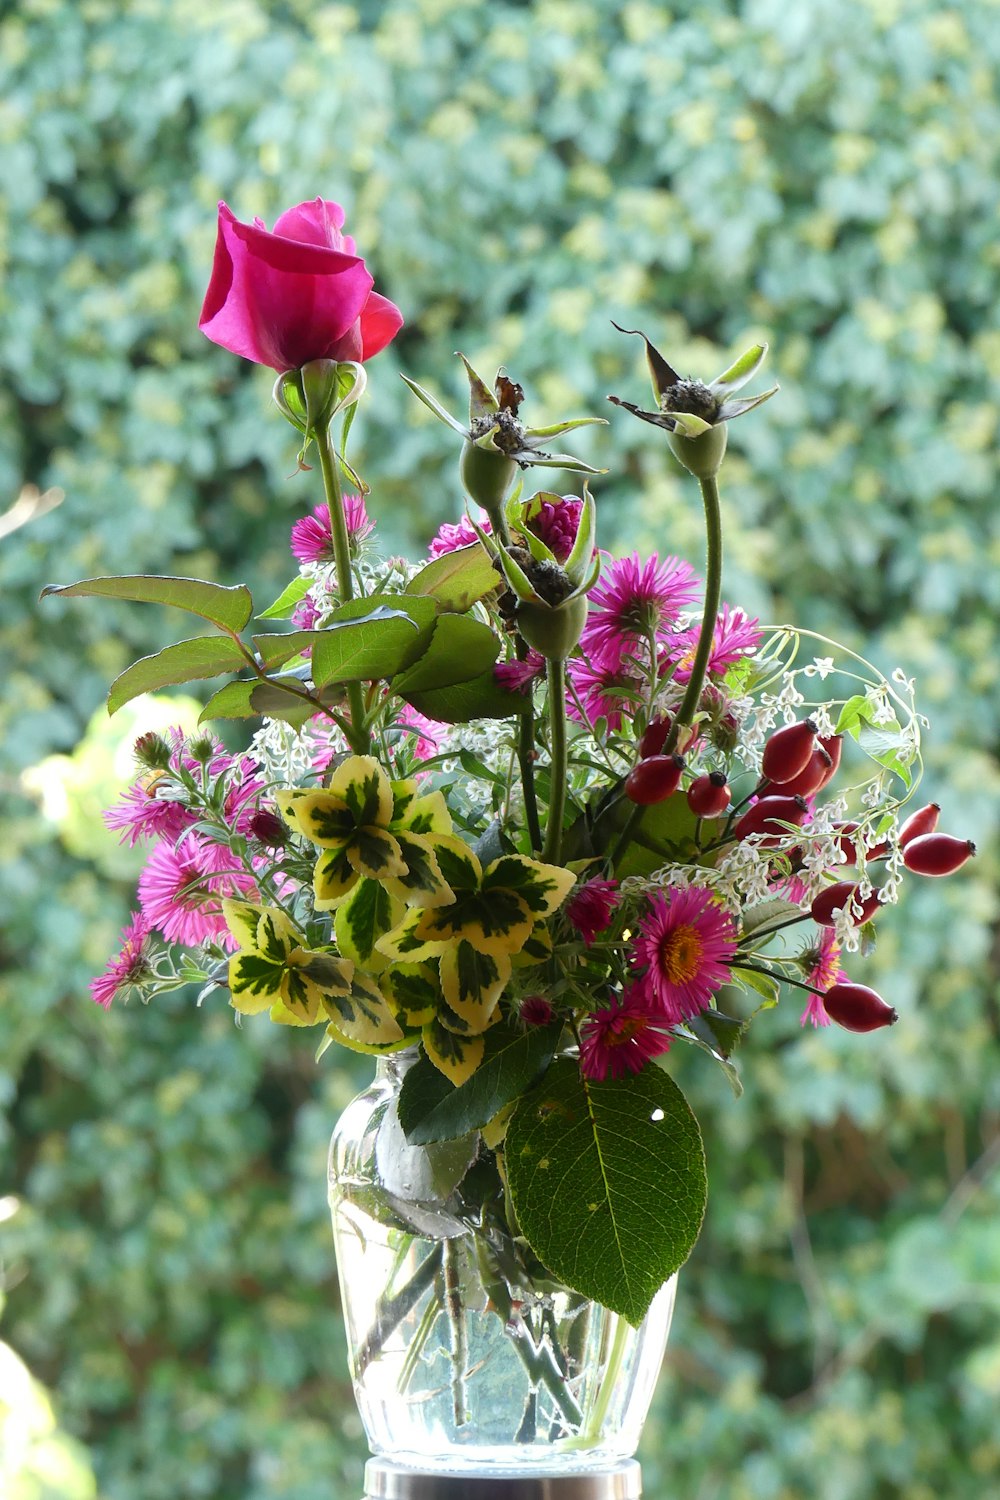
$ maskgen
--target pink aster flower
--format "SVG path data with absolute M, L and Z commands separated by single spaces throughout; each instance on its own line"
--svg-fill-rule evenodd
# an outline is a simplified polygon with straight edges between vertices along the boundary
M 292 624 L 299 630 L 311 630 L 315 628 L 320 618 L 320 610 L 310 592 L 294 606 L 291 617 Z M 307 645 L 302 654 L 306 655 L 311 653 L 311 647 Z
M 565 907 L 565 916 L 582 936 L 587 947 L 591 946 L 596 936 L 607 928 L 619 903 L 617 880 L 592 879 L 576 890 Z
M 713 992 L 730 979 L 728 961 L 736 952 L 736 931 L 731 918 L 722 910 L 708 890 L 692 887 L 658 892 L 650 901 L 649 909 L 639 923 L 639 931 L 632 948 L 631 962 L 640 975 L 639 987 L 671 1022 L 677 1023 L 706 1009 Z
M 232 854 L 227 847 L 189 833 L 177 846 L 161 843 L 155 848 L 139 878 L 138 892 L 145 919 L 169 941 L 192 947 L 219 938 L 225 946 L 233 946 L 221 908 L 222 897 L 246 897 L 253 890 L 253 880 L 243 871 L 235 868 Z
M 156 771 L 143 776 L 127 789 L 113 806 L 102 813 L 103 821 L 110 830 L 120 830 L 120 842 L 133 847 L 139 842 L 152 839 L 163 839 L 173 844 L 197 820 L 197 814 L 168 794 L 180 789 L 168 772 Z
M 610 730 L 618 730 L 621 726 L 623 710 L 630 701 L 630 694 L 641 689 L 639 682 L 616 669 L 582 658 L 571 658 L 568 664 L 569 678 L 577 697 L 570 694 L 567 699 L 568 716 L 578 722 L 587 722 L 591 727 L 600 718 L 605 719 Z M 580 712 L 576 699 L 580 700 L 585 714 Z
M 592 1014 L 581 1026 L 580 1064 L 583 1075 L 592 1080 L 619 1079 L 630 1073 L 639 1073 L 651 1059 L 666 1052 L 671 1044 L 668 1020 L 654 1009 L 638 986 L 632 986 L 608 1007 Z
M 708 664 L 708 673 L 722 676 L 728 668 L 756 649 L 762 638 L 758 618 L 749 618 L 742 609 L 731 609 L 728 604 L 723 604 L 713 632 L 713 642 Z M 694 629 L 677 638 L 681 653 L 674 675 L 678 682 L 686 682 L 690 677 L 690 670 L 698 640 L 699 629 Z
M 848 982 L 849 977 L 840 966 L 840 947 L 835 938 L 834 929 L 822 927 L 817 929 L 816 941 L 800 955 L 799 960 L 806 972 L 806 982 L 816 990 L 825 993 L 835 984 Z M 827 1026 L 832 1022 L 825 1009 L 822 993 L 814 993 L 810 997 L 800 1019 L 801 1026 L 810 1022 L 815 1026 Z
M 519 691 L 526 689 L 531 682 L 545 675 L 546 669 L 545 658 L 538 652 L 530 648 L 524 660 L 515 659 L 495 664 L 493 668 L 493 674 L 495 681 L 508 690 Z
M 583 507 L 583 500 L 568 495 L 557 502 L 540 499 L 538 512 L 526 524 L 529 530 L 546 545 L 560 564 L 567 560 L 575 543 Z
M 590 610 L 581 644 L 586 654 L 596 663 L 617 668 L 625 661 L 636 659 L 651 637 L 659 641 L 666 637 L 681 611 L 698 596 L 700 583 L 691 565 L 675 557 L 660 558 L 656 553 L 644 561 L 634 552 L 630 557 L 613 561 L 589 595 Z
M 407 703 L 397 716 L 396 725 L 415 738 L 415 742 L 412 746 L 417 759 L 421 761 L 433 758 L 439 753 L 439 746 L 448 726 L 443 723 L 429 719 Z
M 531 1027 L 548 1025 L 553 1019 L 555 1012 L 551 1002 L 544 996 L 537 994 L 523 997 L 519 1006 L 519 1017 L 524 1024 Z
M 293 553 L 300 563 L 313 562 L 333 562 L 334 556 L 331 521 L 328 506 L 322 504 L 316 506 L 310 515 L 295 522 L 291 528 L 290 545 Z M 343 495 L 343 504 L 349 539 L 353 545 L 359 544 L 374 530 L 374 524 L 368 516 L 363 495 L 352 493 Z
M 122 933 L 122 946 L 120 952 L 109 961 L 103 973 L 91 980 L 89 985 L 94 1001 L 107 1010 L 118 996 L 126 996 L 132 988 L 140 987 L 153 976 L 150 961 L 150 925 L 142 913 L 134 912 Z
M 429 545 L 429 555 L 432 560 L 451 552 L 474 544 L 478 539 L 476 534 L 468 517 L 464 515 L 457 524 L 443 523 Z M 484 533 L 491 534 L 491 524 L 484 518 L 479 523 Z

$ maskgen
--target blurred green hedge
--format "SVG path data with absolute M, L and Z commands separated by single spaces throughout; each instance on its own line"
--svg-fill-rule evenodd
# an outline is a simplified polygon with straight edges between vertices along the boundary
M 646 396 L 639 350 L 609 323 L 645 327 L 681 369 L 708 376 L 751 338 L 768 337 L 783 394 L 737 430 L 726 469 L 727 596 L 771 621 L 792 618 L 916 675 L 930 716 L 928 792 L 981 848 L 971 874 L 911 891 L 866 970 L 904 1013 L 891 1035 L 802 1035 L 790 1005 L 758 1031 L 740 1102 L 695 1058 L 678 1065 L 707 1132 L 712 1196 L 643 1452 L 648 1493 L 749 1500 L 965 1500 L 983 1496 L 999 1470 L 1000 1314 L 997 869 L 1000 541 L 995 519 L 1000 263 L 995 228 L 1000 33 L 990 6 L 909 0 L 781 0 L 665 5 L 613 0 L 360 0 L 354 6 L 290 0 L 19 0 L 0 27 L 0 509 L 28 483 L 65 491 L 63 503 L 0 540 L 0 839 L 0 1146 L 2 1335 L 53 1395 L 60 1462 L 16 1455 L 12 1375 L 0 1387 L 0 1472 L 15 1500 L 186 1500 L 193 1496 L 304 1500 L 358 1491 L 363 1442 L 346 1381 L 323 1193 L 325 1137 L 364 1070 L 311 1063 L 311 1047 L 178 1000 L 106 1016 L 90 1005 L 85 984 L 114 946 L 135 875 L 95 818 L 121 729 L 100 727 L 67 766 L 113 675 L 180 625 L 143 608 L 35 600 L 42 584 L 105 572 L 174 570 L 252 584 L 266 603 L 286 580 L 288 525 L 317 500 L 315 476 L 297 475 L 287 428 L 268 414 L 269 377 L 206 344 L 196 330 L 221 196 L 245 219 L 321 193 L 345 202 L 349 227 L 408 326 L 376 364 L 357 447 L 389 545 L 414 548 L 460 506 L 448 434 L 404 393 L 398 368 L 458 401 L 457 347 L 484 368 L 506 363 L 544 419 L 605 410 L 604 395 Z M 701 555 L 699 508 L 654 431 L 617 414 L 586 451 L 613 471 L 596 485 L 603 543 Z

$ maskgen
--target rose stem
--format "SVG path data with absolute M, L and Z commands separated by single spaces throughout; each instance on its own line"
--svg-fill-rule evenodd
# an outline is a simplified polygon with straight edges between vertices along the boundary
M 568 767 L 567 753 L 565 696 L 566 692 L 565 664 L 562 659 L 548 661 L 549 712 L 551 729 L 550 789 L 547 827 L 543 857 L 548 863 L 559 864 L 561 857 L 563 825 Z
M 314 435 L 319 455 L 326 499 L 330 517 L 339 597 L 342 604 L 349 602 L 355 595 L 351 568 L 350 545 L 342 497 L 337 456 L 331 440 L 329 426 L 321 424 L 315 431 Z M 351 731 L 348 737 L 352 748 L 357 754 L 368 754 L 371 749 L 371 737 L 366 721 L 362 684 L 358 682 L 346 684 Z
M 699 479 L 704 506 L 706 529 L 706 584 L 703 617 L 697 646 L 685 694 L 664 746 L 664 754 L 674 753 L 681 728 L 690 726 L 697 711 L 710 657 L 721 594 L 722 548 L 721 512 L 717 479 L 713 476 Z

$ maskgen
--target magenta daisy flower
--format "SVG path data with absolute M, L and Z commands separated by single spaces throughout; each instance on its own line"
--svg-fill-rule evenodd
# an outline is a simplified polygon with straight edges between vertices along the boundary
M 445 724 L 428 718 L 407 703 L 397 716 L 396 725 L 415 738 L 411 746 L 419 762 L 430 759 L 439 754 L 439 745 L 447 728 Z
M 619 903 L 618 884 L 616 880 L 593 879 L 581 886 L 571 897 L 564 909 L 568 921 L 578 930 L 587 947 L 591 946 L 598 933 L 606 930 Z
M 631 962 L 639 974 L 639 987 L 671 1022 L 679 1022 L 707 1009 L 712 993 L 730 979 L 728 961 L 735 954 L 737 933 L 731 917 L 722 910 L 708 890 L 691 887 L 658 892 L 651 900 L 648 911 L 639 923 L 639 932 L 633 944 Z
M 713 632 L 713 642 L 708 663 L 708 673 L 721 676 L 731 666 L 756 649 L 762 638 L 758 619 L 748 617 L 742 609 L 731 609 L 728 604 L 723 604 Z M 694 629 L 677 638 L 681 653 L 674 675 L 677 682 L 685 683 L 690 677 L 690 671 L 700 632 Z
M 642 691 L 638 680 L 627 676 L 617 669 L 582 658 L 572 658 L 568 663 L 568 675 L 576 694 L 567 695 L 567 711 L 570 718 L 592 727 L 598 719 L 604 718 L 610 730 L 618 730 L 621 726 L 623 711 L 630 702 L 632 693 Z M 583 714 L 577 704 L 578 697 L 582 706 Z
M 584 1076 L 593 1080 L 620 1079 L 628 1073 L 639 1073 L 651 1059 L 668 1051 L 671 1044 L 668 1021 L 651 1006 L 639 987 L 633 985 L 607 1007 L 590 1015 L 580 1027 L 580 1065 Z
M 120 842 L 133 847 L 141 841 L 161 838 L 173 844 L 197 819 L 196 813 L 165 794 L 178 788 L 170 774 L 157 771 L 143 776 L 127 789 L 113 806 L 102 813 L 103 821 L 110 830 L 120 830 Z
M 432 560 L 451 552 L 473 544 L 478 540 L 476 533 L 468 517 L 464 515 L 457 524 L 443 523 L 429 545 L 429 555 Z M 491 526 L 488 520 L 484 519 L 479 523 L 484 533 L 491 534 Z
M 244 871 L 235 869 L 231 852 L 224 846 L 189 833 L 176 847 L 162 842 L 153 851 L 139 878 L 138 891 L 143 913 L 150 927 L 159 930 L 167 940 L 193 947 L 219 938 L 226 947 L 233 944 L 221 908 L 222 897 L 246 897 L 253 890 L 253 881 Z
M 122 933 L 122 946 L 120 952 L 109 961 L 103 973 L 90 981 L 89 985 L 94 1001 L 107 1010 L 118 996 L 126 996 L 131 989 L 140 987 L 151 978 L 153 973 L 150 961 L 150 925 L 142 913 L 134 912 Z
M 295 522 L 291 528 L 290 545 L 293 553 L 300 563 L 334 561 L 332 529 L 328 506 L 322 504 L 315 507 L 310 515 Z M 354 547 L 361 542 L 374 530 L 374 524 L 367 514 L 364 497 L 358 494 L 348 493 L 343 496 L 343 506 L 349 539 Z
M 816 941 L 799 955 L 799 962 L 805 973 L 806 982 L 816 990 L 825 993 L 835 984 L 848 982 L 849 977 L 840 966 L 841 950 L 832 928 L 818 928 Z M 800 1019 L 800 1025 L 828 1026 L 832 1021 L 825 1009 L 822 993 L 814 993 L 809 999 Z
M 546 669 L 545 658 L 538 652 L 530 648 L 524 660 L 514 659 L 496 664 L 493 669 L 494 679 L 502 686 L 512 691 L 525 690 L 532 681 L 545 675 Z
M 630 557 L 613 561 L 589 595 L 590 610 L 581 645 L 588 656 L 597 663 L 617 668 L 625 661 L 648 655 L 647 644 L 650 638 L 662 641 L 676 622 L 681 611 L 697 597 L 701 583 L 689 564 L 675 557 L 660 559 L 656 553 L 644 561 L 634 552 Z
M 575 543 L 583 507 L 583 500 L 568 495 L 557 502 L 540 499 L 538 512 L 526 523 L 528 529 L 546 545 L 559 563 L 564 563 L 569 557 Z

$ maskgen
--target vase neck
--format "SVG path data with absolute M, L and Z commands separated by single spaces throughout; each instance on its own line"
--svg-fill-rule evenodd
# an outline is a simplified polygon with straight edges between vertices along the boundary
M 419 1058 L 420 1054 L 419 1046 L 415 1045 L 394 1052 L 381 1054 L 377 1059 L 375 1078 L 377 1082 L 399 1083 L 407 1072 Z

